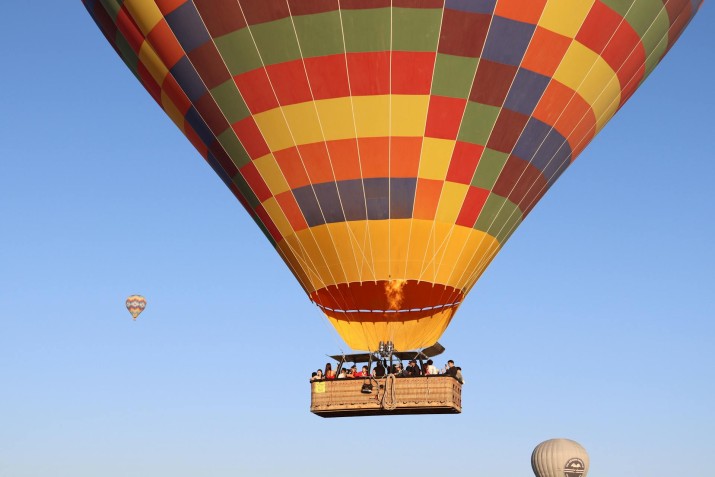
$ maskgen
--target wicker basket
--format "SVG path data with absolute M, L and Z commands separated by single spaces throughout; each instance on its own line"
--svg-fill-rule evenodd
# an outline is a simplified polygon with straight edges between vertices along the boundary
M 449 376 L 427 376 L 413 378 L 345 379 L 311 382 L 311 412 L 322 417 L 333 417 L 398 414 L 445 414 L 461 412 L 461 384 L 455 379 Z M 361 392 L 364 384 L 372 384 L 372 392 L 368 394 Z

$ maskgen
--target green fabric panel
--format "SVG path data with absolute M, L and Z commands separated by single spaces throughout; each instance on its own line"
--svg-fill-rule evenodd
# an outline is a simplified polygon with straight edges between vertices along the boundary
M 639 0 L 599 0 L 604 4 L 610 8 L 618 13 L 621 17 L 625 16 L 631 6 L 634 2 Z
M 249 116 L 250 112 L 240 94 L 234 81 L 231 79 L 212 89 L 211 93 L 215 101 L 223 113 L 231 125 Z
M 635 4 L 627 13 L 625 18 L 638 35 L 642 39 L 661 10 L 664 10 L 664 4 L 660 1 L 648 0 L 635 0 Z
M 486 148 L 479 160 L 478 165 L 471 183 L 471 185 L 488 190 L 492 189 L 507 160 L 509 155 L 505 153 Z
M 122 58 L 126 64 L 137 77 L 138 73 L 138 67 L 139 61 L 138 57 L 125 38 L 118 30 L 117 32 L 115 42 L 116 47 L 120 53 Z
M 495 194 L 490 194 L 482 210 L 476 223 L 473 228 L 479 230 L 484 231 L 495 237 L 502 246 L 522 220 L 522 214 L 519 208 L 509 200 Z
M 326 13 L 298 16 L 294 17 L 295 28 L 300 42 L 300 47 L 304 57 L 317 57 L 344 53 L 344 46 L 339 12 L 335 11 Z
M 670 25 L 669 17 L 664 7 L 659 13 L 650 29 L 645 34 L 642 39 L 647 55 L 645 64 L 646 74 L 651 72 L 666 53 L 668 45 L 668 32 Z
M 240 142 L 232 128 L 228 128 L 227 130 L 220 134 L 217 138 L 219 142 L 231 159 L 234 164 L 239 168 L 249 163 L 251 159 L 250 157 Z
M 457 98 L 468 98 L 479 61 L 477 58 L 462 57 L 443 54 L 437 54 L 433 79 L 432 94 L 442 96 Z
M 215 43 L 231 74 L 235 76 L 245 72 L 253 70 L 262 66 L 261 61 L 247 27 L 222 36 L 215 39 Z
M 346 47 L 348 52 L 365 52 L 390 51 L 390 8 L 382 8 L 380 9 L 343 10 L 342 15 Z
M 393 37 L 393 51 L 424 51 L 435 52 L 438 44 L 442 13 L 441 9 L 394 8 L 392 13 Z
M 255 25 L 250 28 L 261 56 L 265 65 L 270 65 L 300 59 L 301 57 L 293 25 L 290 18 L 286 18 L 279 20 Z
M 115 23 L 119 12 L 121 8 L 122 4 L 115 0 L 100 0 L 100 2 L 104 7 L 106 11 L 111 18 Z
M 245 198 L 251 207 L 255 209 L 260 203 L 260 202 L 240 173 L 239 173 L 231 180 L 237 187 L 241 193 Z
M 458 140 L 480 145 L 485 145 L 493 128 L 500 110 L 498 107 L 486 105 L 469 101 L 467 104 L 463 119 L 459 130 Z

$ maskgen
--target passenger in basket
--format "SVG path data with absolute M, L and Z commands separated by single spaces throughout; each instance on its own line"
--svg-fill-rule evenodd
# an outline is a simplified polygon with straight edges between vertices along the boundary
M 456 378 L 456 374 L 457 370 L 454 365 L 454 361 L 453 360 L 449 360 L 445 368 L 445 370 L 443 374 L 448 375 Z
M 436 366 L 434 366 L 433 360 L 429 359 L 426 363 L 426 375 L 435 375 L 439 374 L 439 372 Z
M 386 372 L 386 368 L 382 361 L 378 361 L 378 362 L 372 373 L 373 376 L 378 378 L 380 377 L 384 377 Z
M 317 371 L 313 373 L 313 375 L 311 379 L 311 381 L 317 381 L 322 380 L 324 379 L 324 375 L 322 369 L 318 369 Z
M 456 370 L 455 377 L 458 381 L 460 384 L 464 384 L 464 382 L 462 374 L 461 367 L 455 367 Z
M 336 375 L 334 370 L 332 370 L 332 366 L 331 363 L 326 363 L 324 375 L 325 380 L 326 379 L 331 380 L 336 378 Z
M 354 363 L 353 365 L 347 372 L 347 377 L 350 378 L 355 378 L 358 371 L 357 372 L 357 367 Z
M 339 379 L 344 379 L 347 377 L 347 373 L 344 367 L 340 370 L 340 372 L 337 377 Z
M 408 377 L 417 377 L 421 376 L 421 371 L 417 365 L 416 361 L 414 360 L 410 360 L 405 372 Z
M 352 377 L 355 378 L 359 378 L 366 377 L 369 375 L 367 366 L 363 366 L 361 370 L 362 371 L 354 371 Z
M 394 365 L 393 370 L 393 375 L 394 373 L 396 377 L 406 377 L 407 375 L 406 371 L 403 369 L 402 364 L 398 362 Z

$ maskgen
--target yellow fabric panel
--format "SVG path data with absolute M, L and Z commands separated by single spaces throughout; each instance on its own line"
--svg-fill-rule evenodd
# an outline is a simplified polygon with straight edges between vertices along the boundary
M 287 237 L 286 237 L 277 244 L 277 249 L 281 255 L 284 261 L 290 269 L 305 291 L 308 294 L 312 293 L 315 289 L 303 267 L 296 256 L 296 250 L 291 249 Z M 297 242 L 294 236 L 289 238 L 295 243 Z
M 376 350 L 380 341 L 393 341 L 397 350 L 412 350 L 432 345 L 439 339 L 449 324 L 454 313 L 453 308 L 436 312 L 434 315 L 417 320 L 407 321 L 398 321 L 394 318 L 389 321 L 372 323 L 348 322 L 346 314 L 346 320 L 338 320 L 325 315 L 339 334 L 353 350 Z
M 388 125 L 389 127 L 389 96 L 383 95 L 381 96 L 359 96 L 353 97 L 353 101 L 358 137 L 387 137 L 389 134 Z
M 294 234 L 298 239 L 300 248 L 302 253 L 301 257 L 306 266 L 306 270 L 316 288 L 321 288 L 335 283 L 333 278 L 329 272 L 328 265 L 322 254 L 319 246 L 310 229 L 305 229 Z
M 357 244 L 345 222 L 339 223 L 331 224 L 330 229 L 330 233 L 334 242 L 339 261 L 342 267 L 342 271 L 347 282 L 361 282 L 360 270 L 358 264 L 361 260 L 360 251 Z
M 312 283 L 318 288 L 329 285 L 352 282 L 397 279 L 421 280 L 450 286 L 461 289 L 466 283 L 476 267 L 480 265 L 489 252 L 500 248 L 495 238 L 483 232 L 449 223 L 434 223 L 428 220 L 394 219 L 370 222 L 358 221 L 325 224 L 297 232 L 294 236 L 288 235 L 284 238 L 300 258 L 296 266 L 306 269 L 304 273 L 310 277 L 310 267 L 321 276 L 317 283 L 313 278 Z M 392 236 L 392 246 L 388 253 L 387 240 L 389 231 Z M 365 238 L 369 231 L 369 241 Z
M 294 143 L 297 145 L 308 144 L 325 141 L 314 103 L 310 101 L 308 102 L 285 106 L 282 107 L 288 126 L 292 134 Z
M 391 132 L 392 136 L 423 136 L 425 131 L 426 121 L 429 99 L 427 95 L 391 95 Z
M 262 205 L 278 229 L 280 233 L 283 237 L 293 234 L 293 229 L 279 205 L 274 197 L 271 197 L 263 202 Z
M 154 27 L 162 20 L 163 16 L 155 2 L 151 2 L 144 0 L 124 0 L 123 5 L 127 10 L 135 21 L 144 36 L 148 35 Z
M 184 116 L 165 92 L 162 89 L 161 94 L 161 103 L 162 107 L 167 115 L 182 132 L 184 132 L 184 123 L 185 119 Z
M 256 114 L 254 118 L 271 150 L 275 151 L 296 145 L 352 138 L 356 137 L 356 129 L 353 122 L 354 113 L 358 137 L 389 137 L 390 95 L 380 96 L 359 96 L 351 98 L 341 98 L 307 102 L 284 106 Z M 429 97 L 422 95 L 392 95 L 392 136 L 421 137 L 424 133 Z
M 449 267 L 442 267 L 438 278 L 443 280 L 456 288 L 462 289 L 469 278 L 474 272 L 476 267 L 481 263 L 489 263 L 493 257 L 492 252 L 499 249 L 499 243 L 494 237 L 482 231 L 456 226 L 453 232 L 450 245 L 445 255 L 444 262 L 453 265 Z M 459 247 L 461 251 L 455 251 Z M 447 273 L 446 277 L 441 275 Z
M 453 237 L 458 240 L 462 234 L 467 234 L 465 245 L 460 257 L 453 260 L 454 267 L 447 281 L 452 287 L 463 289 L 468 279 L 474 271 L 474 267 L 483 261 L 485 257 L 493 256 L 493 250 L 499 250 L 500 245 L 496 238 L 480 230 L 470 229 L 463 227 L 455 227 Z M 491 258 L 485 261 L 487 263 L 491 262 Z
M 369 233 L 370 231 L 369 222 L 365 221 L 347 221 L 347 225 L 358 246 L 361 251 L 359 258 L 360 273 L 363 281 L 374 281 L 377 279 L 374 274 L 371 243 L 369 239 Z
M 393 219 L 389 221 L 391 253 L 390 254 L 391 260 L 390 271 L 389 271 L 391 278 L 397 278 L 404 279 L 405 267 L 405 263 L 408 253 L 408 242 L 410 238 L 410 225 L 411 219 Z
M 479 241 L 472 245 L 472 253 L 463 257 L 468 264 L 466 268 L 466 272 L 462 277 L 453 276 L 452 281 L 463 291 L 467 289 L 479 278 L 486 268 L 491 262 L 501 248 L 501 244 L 493 237 L 486 235 L 483 241 Z
M 338 98 L 334 99 L 320 100 L 315 102 L 326 139 L 327 140 L 336 140 L 352 138 L 356 138 L 356 132 L 353 117 L 352 105 L 349 98 Z
M 273 196 L 289 190 L 289 186 L 273 155 L 272 154 L 268 154 L 253 161 L 260 174 Z
M 370 232 L 371 248 L 373 253 L 374 269 L 375 275 L 378 280 L 385 280 L 389 278 L 389 249 L 388 220 L 380 220 L 370 222 Z
M 460 211 L 466 195 L 468 191 L 469 185 L 451 182 L 445 182 L 441 194 L 436 214 L 436 220 L 440 222 L 453 223 L 455 222 Z
M 146 68 L 149 72 L 154 80 L 160 85 L 163 83 L 169 71 L 168 70 L 153 48 L 145 41 L 141 45 L 138 56 L 140 61 Z
M 294 143 L 280 107 L 254 115 L 253 117 L 267 144 L 271 151 L 277 151 L 294 146 Z
M 341 245 L 333 239 L 329 225 L 342 225 L 342 223 L 337 224 L 327 224 L 315 227 L 311 229 L 321 253 L 324 258 L 324 262 L 327 266 L 327 270 L 324 270 L 321 274 L 328 283 L 344 283 L 347 281 L 341 259 L 336 250 Z
M 405 279 L 410 279 L 419 280 L 421 276 L 423 261 L 428 248 L 431 243 L 430 239 L 432 235 L 431 231 L 432 227 L 432 222 L 427 220 L 410 219 L 412 223 L 412 228 L 409 239 L 409 249 L 407 259 Z
M 590 10 L 595 0 L 548 0 L 537 25 L 570 38 L 574 38 L 578 32 Z
M 305 253 L 299 238 L 295 235 L 285 236 L 278 246 L 285 254 L 286 259 L 289 260 L 289 264 L 296 274 L 300 276 L 308 288 L 306 291 L 310 293 L 322 287 L 324 285 L 316 280 L 314 274 L 310 273 L 311 267 L 306 260 Z
M 433 245 L 428 251 L 424 266 L 429 275 L 429 281 L 439 283 L 438 276 L 439 269 L 443 266 L 443 259 L 449 246 L 449 238 L 454 227 L 454 223 L 435 222 L 433 232 Z
M 575 40 L 571 44 L 553 78 L 579 93 L 591 106 L 597 119 L 597 129 L 600 130 L 615 112 L 620 101 L 620 84 L 616 74 L 601 56 Z
M 455 144 L 455 140 L 450 140 L 424 137 L 418 173 L 418 177 L 427 179 L 444 180 L 450 163 Z

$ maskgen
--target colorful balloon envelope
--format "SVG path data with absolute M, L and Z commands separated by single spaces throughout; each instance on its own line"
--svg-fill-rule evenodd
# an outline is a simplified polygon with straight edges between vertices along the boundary
M 375 350 L 380 341 L 392 341 L 400 351 L 430 346 L 438 339 L 485 268 L 537 202 L 661 60 L 698 9 L 699 0 L 297 0 L 84 0 L 85 6 L 114 48 L 149 92 L 245 207 L 305 290 L 352 349 Z
M 139 295 L 130 295 L 126 300 L 126 307 L 129 312 L 132 316 L 134 320 L 143 312 L 146 306 L 146 300 L 143 296 Z

